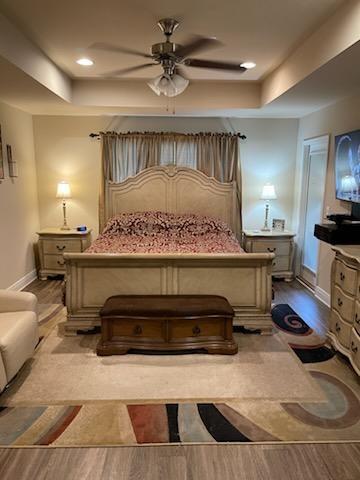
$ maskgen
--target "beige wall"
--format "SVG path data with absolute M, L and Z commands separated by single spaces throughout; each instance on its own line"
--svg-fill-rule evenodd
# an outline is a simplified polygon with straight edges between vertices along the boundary
M 122 131 L 141 130 L 192 132 L 203 131 L 239 131 L 247 135 L 248 139 L 241 144 L 241 155 L 243 171 L 243 205 L 244 227 L 249 228 L 258 228 L 262 226 L 265 205 L 259 200 L 262 185 L 269 181 L 275 184 L 279 199 L 273 202 L 272 216 L 286 219 L 287 226 L 291 225 L 293 209 L 293 193 L 298 124 L 298 120 L 280 119 L 242 119 L 155 117 L 98 117 L 34 116 L 35 147 L 38 177 L 40 216 L 41 227 L 60 225 L 62 218 L 60 202 L 55 198 L 56 185 L 58 181 L 64 179 L 70 182 L 74 196 L 68 203 L 68 217 L 71 225 L 85 224 L 97 232 L 98 220 L 98 202 L 100 171 L 100 141 L 89 139 L 88 133 L 106 129 Z
M 36 231 L 39 227 L 37 185 L 34 152 L 33 133 L 33 124 L 31 115 L 4 104 L 0 103 L 0 123 L 2 128 L 3 154 L 5 158 L 5 180 L 0 181 L 0 288 L 7 288 L 20 280 L 26 275 L 30 276 L 34 269 L 33 243 L 36 239 Z M 18 178 L 10 179 L 8 173 L 8 167 L 6 159 L 6 144 L 10 144 L 12 148 L 13 158 L 17 161 L 19 174 Z
M 296 192 L 294 222 L 298 218 L 299 208 L 298 210 L 302 168 L 302 144 L 304 139 L 320 136 L 326 134 L 330 134 L 330 145 L 324 203 L 324 213 L 328 207 L 331 212 L 339 213 L 350 211 L 349 203 L 336 200 L 335 195 L 334 160 L 334 136 L 348 131 L 355 130 L 360 128 L 360 91 L 357 94 L 301 119 L 299 125 L 299 134 L 298 155 L 296 185 Z M 320 241 L 320 244 L 318 286 L 326 292 L 330 294 L 330 273 L 331 263 L 333 256 L 330 245 Z

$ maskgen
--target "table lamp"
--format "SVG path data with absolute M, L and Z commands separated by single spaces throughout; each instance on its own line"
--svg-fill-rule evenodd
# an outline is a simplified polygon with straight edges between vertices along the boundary
M 264 225 L 262 229 L 260 230 L 265 231 L 270 231 L 270 229 L 268 225 L 269 209 L 269 201 L 277 198 L 275 190 L 274 185 L 268 183 L 263 186 L 262 193 L 260 198 L 266 201 L 265 208 L 265 216 Z
M 62 199 L 63 215 L 63 225 L 60 230 L 70 230 L 70 228 L 67 224 L 66 211 L 66 199 L 72 198 L 71 197 L 71 192 L 69 183 L 65 181 L 62 181 L 58 183 L 57 187 L 57 191 L 56 198 L 58 198 Z

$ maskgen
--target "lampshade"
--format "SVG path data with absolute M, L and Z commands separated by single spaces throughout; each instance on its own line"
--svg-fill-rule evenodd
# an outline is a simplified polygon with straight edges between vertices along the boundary
M 180 94 L 188 87 L 189 81 L 180 75 L 175 73 L 171 75 L 164 73 L 149 82 L 148 83 L 149 87 L 159 96 L 162 94 L 169 97 L 173 97 Z
M 274 185 L 268 183 L 263 186 L 262 193 L 260 198 L 264 200 L 270 200 L 275 199 L 277 198 Z
M 69 183 L 65 181 L 62 181 L 58 183 L 57 188 L 56 198 L 66 199 L 67 198 L 71 198 L 71 191 Z
M 346 175 L 341 178 L 341 192 L 344 193 L 350 193 L 357 189 L 357 185 L 355 179 L 352 175 Z

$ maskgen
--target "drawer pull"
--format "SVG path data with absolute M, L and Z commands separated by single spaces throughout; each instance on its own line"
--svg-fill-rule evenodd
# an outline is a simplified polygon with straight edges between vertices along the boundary
M 62 261 L 58 260 L 57 263 L 58 265 L 63 266 L 65 265 L 65 261 Z
M 196 325 L 197 326 L 193 327 L 192 331 L 194 335 L 198 335 L 202 332 L 201 331 L 200 327 Z
M 63 251 L 66 247 L 65 245 L 59 246 L 61 245 L 56 245 L 56 247 L 59 251 Z
M 341 331 L 341 328 L 337 322 L 335 328 L 336 332 L 337 332 Z
M 140 325 L 136 325 L 134 328 L 134 333 L 135 335 L 139 335 L 142 334 L 142 327 Z
M 337 302 L 338 306 L 341 307 L 343 305 L 343 301 L 339 298 L 338 297 Z
M 356 354 L 358 350 L 358 347 L 354 346 L 354 342 L 351 342 L 351 348 L 352 352 Z
M 276 262 L 274 260 L 272 263 L 273 266 L 276 266 Z
M 276 247 L 273 248 L 267 247 L 268 252 L 273 253 L 276 251 Z

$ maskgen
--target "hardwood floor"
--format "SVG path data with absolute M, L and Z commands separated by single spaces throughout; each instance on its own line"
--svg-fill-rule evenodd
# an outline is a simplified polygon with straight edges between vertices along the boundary
M 308 480 L 360 480 L 360 444 L 340 444 L 249 445 L 219 445 L 167 446 L 88 448 L 58 448 L 0 449 L 0 479 L 5 480 L 41 480 L 45 479 L 58 480 L 106 480 L 110 479 L 123 480 Z
M 207 445 L 82 448 L 16 448 L 0 449 L 0 480 L 40 480 L 44 479 L 59 480 L 115 479 L 122 480 L 279 480 L 360 480 L 360 443 L 304 444 Z M 329 310 L 298 282 L 275 282 L 275 303 L 287 303 L 316 331 L 322 334 L 326 331 Z M 42 282 L 36 280 L 26 290 L 34 292 L 41 303 L 61 303 L 61 280 L 53 280 Z

